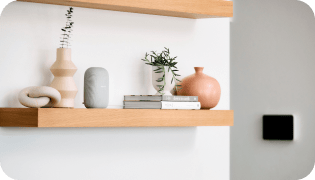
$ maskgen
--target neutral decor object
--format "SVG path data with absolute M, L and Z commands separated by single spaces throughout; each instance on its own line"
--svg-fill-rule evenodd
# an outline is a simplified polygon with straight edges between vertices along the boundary
M 176 73 L 177 69 L 176 64 L 179 63 L 174 60 L 178 57 L 170 57 L 170 52 L 168 48 L 166 48 L 160 53 L 156 53 L 155 51 L 151 51 L 152 54 L 150 56 L 147 52 L 145 55 L 145 58 L 140 60 L 145 61 L 147 65 L 151 65 L 152 67 L 152 83 L 154 87 L 158 92 L 157 91 L 156 95 L 162 94 L 160 95 L 172 95 L 170 91 L 175 87 L 175 90 L 177 90 L 179 85 L 176 83 L 181 81 L 176 77 L 181 75 Z
M 175 84 L 171 83 L 173 76 L 172 72 L 166 70 L 169 69 L 169 66 L 152 66 L 152 84 L 154 88 L 155 88 L 157 92 L 155 95 L 161 95 L 159 94 L 168 95 L 172 95 L 171 90 L 173 89 L 174 85 Z M 157 70 L 161 70 L 166 71 L 163 73 L 157 73 L 156 74 Z M 158 81 L 159 79 L 163 79 L 163 81 Z
M 109 98 L 109 75 L 106 69 L 99 67 L 93 67 L 88 69 L 87 69 L 84 76 L 84 104 L 86 108 L 105 108 L 108 106 Z
M 60 102 L 61 98 L 61 96 L 59 92 L 55 89 L 51 87 L 45 86 L 31 86 L 33 87 L 28 87 L 20 91 L 19 96 L 18 94 L 18 99 L 21 104 L 27 107 L 39 108 L 42 107 L 52 107 Z
M 74 106 L 74 98 L 75 98 L 78 91 L 78 90 L 74 81 L 73 76 L 77 70 L 76 66 L 75 66 L 71 60 L 71 49 L 65 48 L 58 48 L 57 51 L 57 58 L 56 62 L 52 65 L 50 69 L 53 75 L 55 76 L 50 86 L 56 89 L 60 92 L 61 96 L 61 101 L 54 107 L 58 107 L 73 108 Z
M 215 107 L 218 103 L 220 99 L 221 91 L 219 83 L 216 79 L 205 74 L 203 72 L 204 67 L 195 67 L 195 74 L 193 74 L 184 78 L 180 84 L 181 85 L 181 89 L 177 90 L 177 95 L 190 96 L 198 96 L 198 99 L 201 104 L 201 109 L 210 109 Z
M 182 96 L 162 95 L 126 95 L 128 96 L 124 96 L 124 100 L 123 103 L 124 109 L 188 109 L 193 110 L 202 108 L 201 107 L 200 102 L 198 102 L 198 97 L 196 96 Z
M 74 8 L 70 7 L 66 15 L 67 21 L 65 27 L 61 29 L 63 33 L 60 41 L 61 43 L 61 47 L 57 49 L 57 58 L 56 62 L 52 65 L 50 69 L 53 75 L 55 76 L 50 86 L 56 89 L 60 92 L 61 96 L 61 101 L 54 107 L 67 108 L 74 108 L 74 99 L 78 91 L 78 90 L 74 81 L 73 76 L 76 73 L 77 69 L 73 62 L 71 60 L 71 49 L 67 47 L 71 46 L 70 45 L 69 41 L 71 37 L 72 28 L 74 23 L 71 19 L 72 17 L 73 9 Z

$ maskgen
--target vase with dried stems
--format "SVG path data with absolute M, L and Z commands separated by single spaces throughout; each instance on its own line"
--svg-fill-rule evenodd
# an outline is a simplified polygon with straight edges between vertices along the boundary
M 74 8 L 70 7 L 66 15 L 67 21 L 65 27 L 61 29 L 63 33 L 60 41 L 61 43 L 61 47 L 57 49 L 57 57 L 55 63 L 51 66 L 50 70 L 54 76 L 54 78 L 50 86 L 56 89 L 60 92 L 61 96 L 61 101 L 53 107 L 66 108 L 74 108 L 74 100 L 78 91 L 78 90 L 74 81 L 73 76 L 76 72 L 77 68 L 71 60 L 71 49 L 69 48 L 72 29 L 74 23 L 71 19 L 72 17 L 73 9 Z

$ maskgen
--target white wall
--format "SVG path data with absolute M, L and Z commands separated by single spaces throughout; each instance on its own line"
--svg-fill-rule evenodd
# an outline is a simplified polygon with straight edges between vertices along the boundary
M 231 128 L 231 180 L 298 180 L 308 175 L 314 167 L 315 157 L 315 143 L 314 139 L 315 133 L 315 113 L 314 109 L 315 105 L 315 25 L 314 13 L 305 3 L 295 0 L 234 0 L 234 16 L 231 25 L 231 108 L 235 113 L 235 126 Z M 293 114 L 295 119 L 295 141 L 263 141 L 262 136 L 262 118 L 263 114 Z
M 55 180 L 106 179 L 123 180 L 127 179 L 144 180 L 176 180 L 190 180 L 194 179 L 203 180 L 229 180 L 229 127 L 188 127 L 186 128 L 30 128 L 0 128 L 0 161 L 4 172 L 14 179 L 23 180 Z M 229 109 L 229 18 L 197 20 L 109 11 L 75 8 L 74 12 L 73 61 L 79 69 L 74 78 L 79 90 L 75 103 L 76 108 L 83 108 L 83 76 L 86 69 L 93 66 L 104 67 L 109 71 L 110 79 L 110 108 L 122 108 L 123 95 L 132 94 L 153 94 L 154 90 L 151 84 L 151 74 L 150 67 L 145 65 L 141 60 L 146 52 L 153 50 L 161 51 L 164 46 L 169 47 L 172 55 L 178 56 L 180 74 L 184 76 L 194 73 L 193 66 L 204 66 L 206 74 L 214 77 L 220 82 L 222 90 L 222 98 L 216 109 Z M 68 7 L 29 3 L 15 2 L 5 8 L 0 19 L 0 80 L 1 84 L 0 93 L 0 107 L 22 107 L 17 100 L 17 94 L 23 88 L 36 85 L 48 85 L 53 77 L 49 70 L 55 59 L 55 52 L 59 43 L 60 29 L 65 23 L 65 13 Z

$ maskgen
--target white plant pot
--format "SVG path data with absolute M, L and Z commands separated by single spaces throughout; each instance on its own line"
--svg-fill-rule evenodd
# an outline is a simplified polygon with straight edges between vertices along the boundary
M 161 93 L 165 95 L 172 95 L 171 92 L 175 85 L 175 81 L 174 80 L 171 84 L 171 81 L 173 77 L 173 75 L 171 71 L 168 71 L 169 67 L 170 66 L 167 66 L 161 67 L 165 69 L 165 85 L 163 81 L 161 82 L 157 82 L 158 79 L 163 77 L 163 72 L 161 73 L 155 73 L 155 70 L 159 67 L 157 66 L 152 66 L 152 82 L 153 86 L 157 91 L 156 95 L 161 95 Z M 164 85 L 164 90 L 160 93 L 158 92 L 160 88 L 159 87 L 158 85 Z

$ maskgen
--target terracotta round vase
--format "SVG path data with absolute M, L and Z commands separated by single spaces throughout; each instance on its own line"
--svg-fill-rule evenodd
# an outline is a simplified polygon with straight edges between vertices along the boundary
M 217 80 L 203 73 L 203 71 L 204 67 L 196 67 L 194 68 L 196 72 L 196 73 L 191 75 L 184 78 L 180 84 L 182 89 L 177 90 L 177 95 L 190 96 L 198 96 L 198 100 L 201 104 L 201 109 L 210 109 L 215 107 L 218 103 L 220 99 L 221 91 L 220 85 Z

